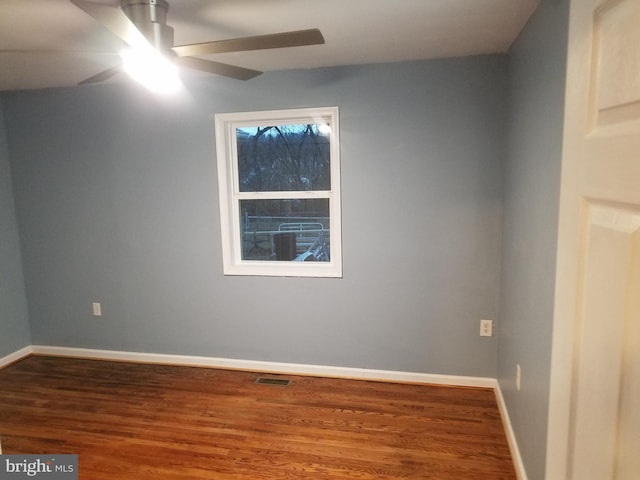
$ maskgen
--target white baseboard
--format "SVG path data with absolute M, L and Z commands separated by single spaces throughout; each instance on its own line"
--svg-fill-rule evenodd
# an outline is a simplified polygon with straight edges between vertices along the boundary
M 494 389 L 498 406 L 502 420 L 510 450 L 516 474 L 518 480 L 528 480 L 528 479 L 524 465 L 518 446 L 516 437 L 510 419 L 508 411 L 500 386 L 499 382 L 496 381 L 495 389 Z
M 290 374 L 383 381 L 409 383 L 416 383 L 495 388 L 496 380 L 492 378 L 445 375 L 355 368 L 349 367 L 324 366 L 290 363 L 271 362 L 210 357 L 132 352 L 38 345 L 31 346 L 33 354 L 107 360 L 174 365 L 208 367 L 283 374 Z
M 12 353 L 0 358 L 0 369 L 4 368 L 4 367 L 22 359 L 32 354 L 33 353 L 32 346 L 26 346 Z

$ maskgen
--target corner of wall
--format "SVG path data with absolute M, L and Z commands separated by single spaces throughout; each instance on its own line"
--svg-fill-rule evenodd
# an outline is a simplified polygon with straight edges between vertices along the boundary
M 13 192 L 7 129 L 4 118 L 4 104 L 0 96 L 0 229 L 3 233 L 4 240 L 0 245 L 0 276 L 4 285 L 0 292 L 0 326 L 2 333 L 0 337 L 0 355 L 9 354 L 19 348 L 25 347 L 31 343 L 31 335 L 28 314 L 20 241 Z

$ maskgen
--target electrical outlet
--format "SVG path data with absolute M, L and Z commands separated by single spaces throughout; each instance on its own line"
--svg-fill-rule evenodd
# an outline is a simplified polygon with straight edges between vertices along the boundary
M 480 323 L 480 336 L 492 336 L 492 320 L 481 320 Z
M 92 303 L 92 310 L 93 316 L 102 316 L 101 305 L 101 304 L 97 302 L 93 302 L 95 303 Z
M 517 364 L 516 367 L 516 387 L 519 392 L 521 388 L 521 368 L 519 364 Z

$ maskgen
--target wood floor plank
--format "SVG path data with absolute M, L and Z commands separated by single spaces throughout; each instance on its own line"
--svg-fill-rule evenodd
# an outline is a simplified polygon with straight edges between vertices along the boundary
M 224 480 L 326 479 L 391 480 L 403 479 L 456 480 L 515 480 L 515 474 L 494 394 L 490 389 L 432 386 L 294 376 L 289 386 L 256 385 L 257 373 L 200 368 L 126 363 L 38 356 L 32 356 L 0 371 L 0 431 L 4 453 L 79 453 L 81 480 L 137 479 Z

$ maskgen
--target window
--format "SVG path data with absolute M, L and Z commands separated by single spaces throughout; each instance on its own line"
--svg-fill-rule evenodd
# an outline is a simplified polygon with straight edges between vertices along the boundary
M 224 273 L 228 275 L 252 275 L 330 277 L 341 277 L 340 182 L 338 107 L 220 114 L 215 116 L 219 191 Z

